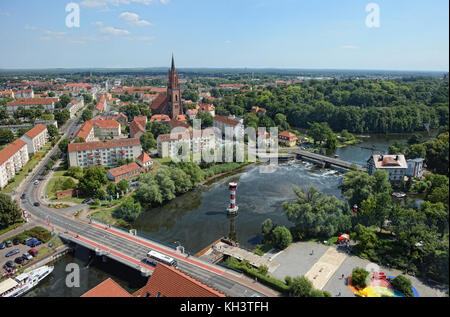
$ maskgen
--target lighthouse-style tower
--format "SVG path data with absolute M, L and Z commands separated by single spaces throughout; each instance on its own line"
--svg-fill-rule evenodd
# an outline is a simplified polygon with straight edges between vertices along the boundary
M 236 204 L 236 197 L 237 183 L 229 183 L 230 199 L 230 204 L 228 210 L 227 208 L 228 214 L 233 214 L 231 215 L 237 214 L 238 208 L 238 207 Z

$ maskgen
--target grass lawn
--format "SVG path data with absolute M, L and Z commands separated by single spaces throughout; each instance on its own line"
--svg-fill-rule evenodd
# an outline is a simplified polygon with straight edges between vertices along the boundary
M 118 219 L 117 219 L 113 217 L 114 209 L 109 209 L 111 210 L 105 210 L 96 212 L 91 215 L 92 217 L 104 222 L 114 225 Z
M 78 183 L 78 180 L 68 176 L 56 176 L 56 173 L 60 173 L 61 175 L 60 171 L 57 172 L 55 172 L 55 176 L 51 178 L 47 184 L 46 190 L 46 194 L 49 198 L 50 199 L 56 199 L 56 192 L 60 191 L 63 189 L 61 187 L 64 181 L 70 178 L 76 183 Z

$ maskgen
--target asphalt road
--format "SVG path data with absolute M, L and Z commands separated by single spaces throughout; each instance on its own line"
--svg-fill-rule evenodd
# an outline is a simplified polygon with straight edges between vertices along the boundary
M 39 202 L 38 191 L 40 185 L 34 185 L 34 182 L 43 171 L 49 157 L 53 155 L 56 150 L 56 146 L 29 182 L 26 186 L 23 192 L 27 197 L 21 201 L 22 208 L 28 211 L 33 216 L 45 221 L 49 219 L 51 225 L 58 227 L 102 245 L 139 261 L 145 259 L 147 254 L 151 249 L 146 246 L 108 231 L 66 216 L 65 214 L 78 210 L 83 205 L 71 207 L 66 210 L 54 211 L 41 204 L 39 207 L 34 206 L 34 202 Z M 218 274 L 204 269 L 192 264 L 178 259 L 178 268 L 183 272 L 206 284 L 211 286 L 232 297 L 248 297 L 265 296 L 257 292 L 252 289 Z M 76 129 L 75 120 L 67 124 L 65 137 L 70 136 Z M 221 272 L 224 269 L 220 268 Z

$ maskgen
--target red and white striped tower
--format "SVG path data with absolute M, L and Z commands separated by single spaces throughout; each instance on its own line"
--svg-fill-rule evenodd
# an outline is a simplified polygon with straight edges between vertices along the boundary
M 230 199 L 230 205 L 228 209 L 227 208 L 228 214 L 237 214 L 238 208 L 238 207 L 236 204 L 236 197 L 237 183 L 229 183 Z

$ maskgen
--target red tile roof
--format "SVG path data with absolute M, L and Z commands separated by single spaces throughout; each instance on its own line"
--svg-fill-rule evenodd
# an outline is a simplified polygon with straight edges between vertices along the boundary
M 145 128 L 145 127 L 147 123 L 147 121 L 148 121 L 146 116 L 135 116 L 133 120 L 134 121 L 135 121 L 141 125 L 141 126 Z
M 161 122 L 168 122 L 170 121 L 170 117 L 164 114 L 156 114 L 151 117 L 150 122 L 156 122 L 154 121 Z
M 18 139 L 13 142 L 5 147 L 4 149 L 0 150 L 0 165 L 1 165 L 20 150 L 23 146 L 26 146 L 26 143 L 22 140 Z
M 95 287 L 83 294 L 81 297 L 132 297 L 131 295 L 118 284 L 115 282 L 110 278 L 107 279 Z
M 34 127 L 28 131 L 23 135 L 25 135 L 32 139 L 34 138 L 47 129 L 47 127 L 45 125 L 39 124 L 38 125 Z
M 149 156 L 147 152 L 143 152 L 136 160 L 141 161 L 139 162 L 146 163 L 152 161 L 151 157 Z
M 81 138 L 85 140 L 87 139 L 93 128 L 93 126 L 92 121 L 86 121 L 81 127 L 79 131 L 77 133 L 74 138 Z
M 114 177 L 118 177 L 118 176 L 122 175 L 135 171 L 140 170 L 141 168 L 137 163 L 133 162 L 132 163 L 125 165 L 120 166 L 109 170 L 108 172 Z
M 141 297 L 163 297 L 161 296 L 170 297 L 225 297 L 225 295 L 216 290 L 173 268 L 159 263 L 146 285 L 139 292 Z
M 68 145 L 68 152 L 77 151 L 92 150 L 94 149 L 111 148 L 129 146 L 139 146 L 140 144 L 140 140 L 135 138 L 132 138 L 128 139 L 122 139 L 110 140 L 103 142 L 100 141 L 83 143 L 72 143 Z
M 135 135 L 140 132 L 145 133 L 146 133 L 146 131 L 144 127 L 136 121 L 132 121 L 130 125 L 130 134 L 134 136 Z
M 219 116 L 215 116 L 213 119 L 213 120 L 221 122 L 227 125 L 235 126 L 239 125 L 239 122 L 225 117 Z
M 98 128 L 103 129 L 118 129 L 120 128 L 120 124 L 118 121 L 114 120 L 96 120 L 94 121 L 90 120 L 91 124 L 96 125 Z
M 291 140 L 296 140 L 298 139 L 296 135 L 288 131 L 284 131 L 279 134 L 279 138 L 281 136 L 283 138 L 288 138 L 286 139 L 293 141 Z
M 151 102 L 150 109 L 154 111 L 158 111 L 159 109 L 163 107 L 167 100 L 168 95 L 162 94 L 158 96 Z
M 18 101 L 7 102 L 7 106 L 12 106 L 31 105 L 44 105 L 51 104 L 59 100 L 57 99 L 59 98 L 24 98 L 26 99 L 21 99 Z

